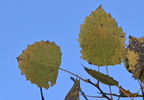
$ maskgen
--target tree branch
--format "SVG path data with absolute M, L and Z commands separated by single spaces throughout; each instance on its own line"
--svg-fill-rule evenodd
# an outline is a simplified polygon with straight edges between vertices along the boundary
M 82 80 L 85 82 L 89 83 L 94 86 L 100 91 L 103 96 L 104 97 L 108 99 L 109 100 L 111 100 L 101 89 L 98 84 L 94 84 L 94 83 L 89 80 L 91 79 L 86 79 L 86 80 L 75 74 L 71 72 L 61 68 L 58 68 L 61 70 L 73 75 Z

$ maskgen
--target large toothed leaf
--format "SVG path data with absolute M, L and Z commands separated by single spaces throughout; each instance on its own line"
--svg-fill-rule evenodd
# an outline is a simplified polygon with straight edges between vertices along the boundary
M 134 78 L 136 79 L 140 79 L 143 83 L 144 81 L 144 37 L 140 38 L 136 38 L 131 36 L 128 38 L 130 39 L 130 43 L 127 49 L 126 58 L 126 60 L 125 65 L 128 71 L 132 73 Z
M 21 69 L 22 73 L 26 75 L 26 79 L 31 81 L 31 82 L 35 84 L 39 87 L 43 87 L 47 89 L 51 86 L 53 86 L 56 82 L 56 81 L 58 74 L 58 69 L 60 65 L 61 61 L 61 55 L 60 47 L 55 44 L 54 42 L 42 41 L 40 42 L 36 42 L 32 45 L 29 45 L 17 59 L 19 64 L 19 68 Z
M 120 27 L 117 27 L 117 23 L 116 23 L 115 19 L 112 18 L 110 14 L 106 13 L 103 9 L 101 5 L 96 11 L 92 12 L 92 13 L 90 16 L 86 17 L 85 21 L 83 25 L 81 25 L 81 28 L 79 36 L 80 47 L 82 48 L 82 52 L 81 50 L 82 55 L 81 57 L 85 60 L 92 64 L 99 66 L 104 66 L 120 64 L 122 61 L 124 57 L 125 51 L 125 42 L 124 44 L 125 38 L 125 34 Z
M 65 96 L 65 100 L 80 100 L 79 97 L 80 85 L 80 81 L 78 80 L 76 80 L 73 86 L 69 92 L 68 93 L 66 97 Z
M 84 67 L 87 73 L 92 76 L 92 77 L 96 79 L 102 83 L 109 85 L 113 85 L 118 86 L 118 82 L 111 77 L 109 76 L 94 70 L 86 68 L 87 67 Z

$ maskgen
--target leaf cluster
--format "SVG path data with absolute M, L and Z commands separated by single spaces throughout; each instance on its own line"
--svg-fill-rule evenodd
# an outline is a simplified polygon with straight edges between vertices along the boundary
M 84 67 L 85 71 L 91 76 L 98 81 L 96 82 L 98 83 L 94 83 L 89 79 L 84 79 L 75 74 L 64 69 L 60 68 L 62 54 L 59 46 L 57 46 L 54 42 L 44 41 L 36 42 L 33 44 L 28 46 L 18 58 L 17 56 L 18 64 L 19 62 L 19 67 L 24 75 L 26 75 L 26 79 L 32 81 L 30 82 L 35 84 L 42 89 L 41 87 L 43 87 L 47 89 L 55 84 L 57 79 L 58 73 L 58 69 L 62 70 L 75 76 L 80 79 L 72 80 L 74 80 L 74 84 L 73 86 L 65 98 L 65 100 L 80 100 L 79 97 L 79 93 L 80 91 L 82 96 L 83 95 L 86 100 L 88 100 L 87 97 L 81 89 L 80 84 L 80 80 L 81 80 L 90 84 L 97 88 L 102 96 L 96 98 L 106 98 L 109 100 L 113 100 L 112 96 L 123 97 L 129 97 L 133 100 L 132 96 L 133 97 L 144 97 L 144 93 L 142 84 L 144 81 L 144 37 L 142 38 L 136 38 L 131 36 L 129 37 L 130 43 L 127 48 L 125 48 L 126 44 L 125 43 L 126 37 L 125 39 L 125 34 L 122 29 L 122 28 L 117 26 L 117 24 L 115 20 L 110 14 L 106 13 L 102 7 L 103 6 L 100 6 L 85 19 L 84 24 L 82 24 L 80 29 L 79 38 L 78 40 L 82 49 L 81 52 L 82 56 L 80 57 L 85 60 L 90 64 L 92 64 L 99 67 L 105 66 L 107 67 L 113 65 L 121 64 L 123 61 L 125 64 L 125 66 L 128 71 L 133 74 L 133 77 L 138 80 L 142 82 L 140 82 L 142 93 L 143 95 L 139 95 L 138 93 L 132 93 L 128 90 L 125 89 L 120 86 L 119 82 L 108 75 L 95 70 Z M 106 93 L 101 89 L 99 85 L 101 83 L 105 84 L 109 86 L 115 86 L 119 88 L 120 94 L 113 94 L 110 89 L 110 93 Z M 107 96 L 110 95 L 111 97 Z M 108 68 L 107 71 L 108 73 Z

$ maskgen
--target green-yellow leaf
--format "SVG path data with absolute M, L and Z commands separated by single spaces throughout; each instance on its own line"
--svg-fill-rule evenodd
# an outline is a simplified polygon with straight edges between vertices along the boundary
M 31 82 L 35 84 L 39 87 L 43 87 L 47 89 L 51 86 L 53 86 L 56 82 L 56 81 L 58 74 L 58 69 L 61 63 L 61 55 L 60 47 L 55 44 L 54 42 L 42 41 L 40 42 L 36 42 L 32 45 L 29 45 L 17 59 L 19 64 L 19 68 L 21 69 L 22 73 L 26 75 L 26 79 L 31 81 Z
M 87 67 L 84 67 L 87 73 L 92 76 L 92 77 L 96 79 L 102 83 L 108 85 L 113 85 L 118 86 L 118 82 L 111 77 L 109 76 L 94 70 L 86 68 Z
M 87 61 L 91 64 L 99 66 L 104 66 L 120 64 L 124 58 L 125 50 L 125 34 L 120 27 L 118 27 L 116 22 L 115 19 L 112 18 L 110 14 L 106 13 L 103 9 L 101 5 L 96 11 L 92 12 L 92 13 L 90 16 L 86 17 L 85 21 L 83 25 L 81 25 L 81 29 L 80 31 L 79 38 L 80 46 L 82 49 L 81 54 L 82 52 L 82 58 Z
M 142 97 L 144 96 L 137 94 L 139 93 L 132 93 L 128 90 L 126 90 L 120 86 L 119 85 L 119 90 L 120 96 L 118 97 L 129 97 L 127 96 L 132 97 Z
M 130 39 L 130 43 L 127 49 L 125 64 L 126 67 L 128 71 L 132 73 L 134 78 L 136 79 L 140 79 L 143 83 L 144 81 L 144 37 L 140 38 L 136 38 L 131 36 L 128 38 Z
M 65 96 L 65 100 L 80 100 L 79 97 L 80 85 L 80 81 L 78 80 L 76 80 L 73 86 L 69 92 L 68 93 L 66 97 Z

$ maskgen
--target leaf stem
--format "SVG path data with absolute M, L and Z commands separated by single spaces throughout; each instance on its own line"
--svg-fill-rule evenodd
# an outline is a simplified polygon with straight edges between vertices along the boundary
M 100 71 L 100 67 L 98 65 L 98 73 Z M 97 84 L 99 85 L 99 80 L 97 80 Z
M 110 85 L 109 84 L 110 95 L 111 93 L 112 95 L 112 90 Z M 108 67 L 106 65 L 106 69 L 107 75 L 109 75 L 108 71 Z M 111 100 L 113 100 L 113 96 L 111 95 L 109 96 L 111 96 Z
M 40 91 L 42 100 L 45 100 L 43 95 L 42 88 L 43 87 L 40 87 Z

